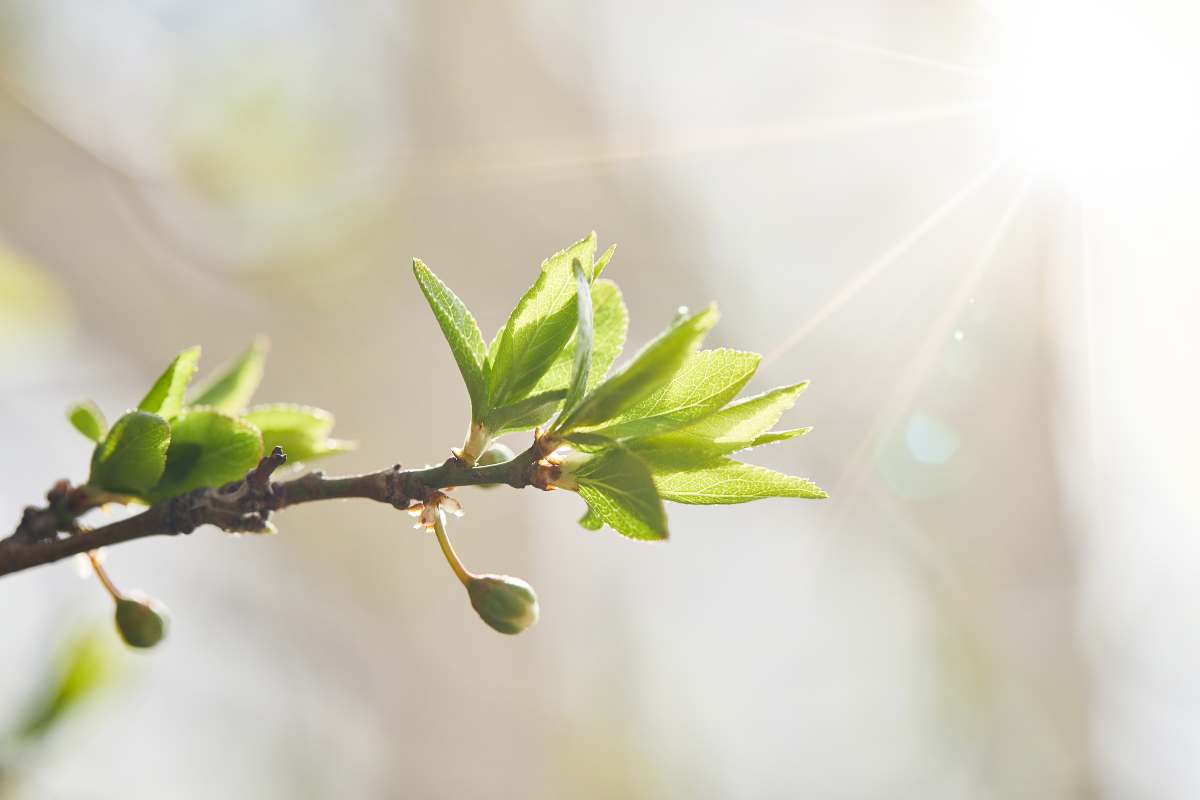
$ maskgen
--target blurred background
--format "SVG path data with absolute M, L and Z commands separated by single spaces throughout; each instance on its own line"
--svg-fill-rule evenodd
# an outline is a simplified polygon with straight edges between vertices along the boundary
M 276 539 L 237 538 L 204 529 L 185 541 L 147 540 L 108 553 L 114 579 L 167 601 L 175 624 L 165 648 L 140 656 L 117 647 L 105 594 L 68 562 L 5 578 L 0 586 L 0 727 L 20 726 L 71 651 L 103 664 L 101 688 L 45 733 L 9 750 L 6 798 L 406 797 L 639 798 L 1186 798 L 1200 794 L 1200 507 L 1195 501 L 1200 313 L 1200 160 L 1196 155 L 1200 11 L 1191 0 L 656 3 L 408 3 L 0 0 L 0 519 L 16 520 L 57 478 L 85 479 L 90 447 L 63 419 L 68 404 L 90 396 L 114 419 L 182 347 L 202 343 L 210 369 L 264 332 L 274 344 L 260 398 L 328 407 L 360 449 L 321 466 L 340 473 L 440 461 L 466 430 L 467 394 L 407 266 L 418 255 L 466 299 L 490 338 L 546 256 L 592 230 L 620 246 L 609 272 L 624 288 L 635 350 L 685 305 L 719 300 L 724 319 L 708 341 L 768 354 L 750 390 L 812 379 L 785 426 L 815 425 L 808 438 L 754 457 L 824 485 L 828 502 L 773 501 L 716 509 L 671 507 L 672 541 L 652 546 L 575 526 L 582 504 L 569 494 L 464 490 L 454 539 L 469 567 L 526 577 L 541 594 L 542 622 L 518 639 L 497 636 L 478 621 L 433 543 L 403 516 L 369 503 L 321 504 L 285 512 Z

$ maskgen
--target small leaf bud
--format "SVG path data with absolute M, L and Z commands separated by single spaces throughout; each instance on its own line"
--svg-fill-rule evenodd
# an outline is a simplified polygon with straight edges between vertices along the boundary
M 497 631 L 506 634 L 517 634 L 536 623 L 539 616 L 538 598 L 531 586 L 523 580 L 509 576 L 497 575 L 479 575 L 472 577 L 467 586 L 472 605 L 484 622 Z
M 514 458 L 514 453 L 509 447 L 502 443 L 493 443 L 490 447 L 481 454 L 477 462 L 477 466 L 487 466 L 506 462 Z
M 115 621 L 116 627 L 122 638 L 129 646 L 137 648 L 147 648 L 154 647 L 165 637 L 168 625 L 168 612 L 163 604 L 151 598 L 140 596 L 123 596 L 116 601 Z
M 477 466 L 487 466 L 504 463 L 514 458 L 514 453 L 509 447 L 501 443 L 494 443 L 486 450 L 481 454 L 477 462 Z M 487 484 L 479 484 L 480 488 L 490 489 L 499 486 L 499 484 L 491 483 Z
M 551 483 L 555 487 L 578 492 L 578 484 L 575 478 L 575 473 L 594 458 L 596 454 L 578 451 L 569 450 L 556 459 L 558 470 Z

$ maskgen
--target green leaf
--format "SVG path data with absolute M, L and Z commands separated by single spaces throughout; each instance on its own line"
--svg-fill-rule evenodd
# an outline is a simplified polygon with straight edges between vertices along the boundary
M 506 405 L 524 398 L 532 391 L 566 345 L 576 326 L 576 284 L 571 263 L 578 258 L 591 282 L 596 242 L 595 233 L 546 260 L 543 264 L 538 280 L 520 300 L 503 329 L 489 368 L 489 402 L 494 406 Z
M 727 349 L 717 349 L 692 353 L 669 381 L 596 431 L 615 439 L 648 435 L 681 427 L 690 421 L 720 409 L 739 392 L 755 373 L 761 358 L 758 354 Z
M 414 274 L 444 335 L 465 382 L 471 402 L 473 421 L 481 421 L 487 409 L 487 388 L 483 372 L 485 353 L 483 339 L 476 320 L 461 300 L 419 259 L 413 259 Z
M 490 435 L 498 436 L 504 433 L 529 430 L 543 424 L 553 416 L 565 395 L 564 389 L 535 394 L 514 403 L 491 411 L 484 423 Z
M 198 487 L 216 487 L 244 477 L 246 472 L 257 464 L 262 454 L 262 436 L 255 426 L 221 410 L 195 406 L 183 412 L 172 422 L 170 446 L 166 453 L 166 466 L 161 479 L 150 494 L 152 500 L 157 501 L 182 494 Z
M 808 429 L 799 429 L 793 432 L 766 433 L 794 403 L 797 397 L 807 386 L 807 382 L 775 389 L 741 401 L 699 419 L 671 432 L 627 440 L 624 444 L 653 465 L 678 464 L 696 464 L 762 444 L 798 435 Z
M 577 449 L 584 452 L 592 452 L 621 446 L 621 443 L 606 436 L 585 431 L 575 431 L 565 435 L 564 439 Z
M 757 437 L 750 443 L 749 447 L 753 448 L 773 443 L 784 441 L 803 436 L 811 431 L 812 427 L 806 427 L 802 428 L 792 429 L 770 432 Z
M 593 280 L 599 279 L 613 256 L 618 245 L 614 244 L 609 246 L 604 252 L 596 261 L 593 274 Z
M 586 506 L 586 513 L 578 520 L 578 524 L 585 529 L 593 531 L 599 530 L 603 527 L 604 521 L 595 512 L 590 506 Z
M 491 365 L 495 363 L 496 357 L 499 350 L 500 344 L 508 325 L 505 325 L 494 335 L 488 346 L 483 366 L 485 378 L 489 378 L 489 387 L 490 383 Z
M 354 448 L 354 443 L 328 438 L 335 421 L 331 413 L 322 409 L 294 404 L 268 404 L 254 407 L 245 412 L 243 419 L 258 428 L 262 436 L 263 452 L 268 452 L 276 446 L 282 447 L 290 462 L 303 462 L 319 457 L 341 453 Z
M 72 406 L 67 413 L 68 419 L 75 428 L 86 437 L 94 442 L 99 442 L 104 436 L 107 429 L 107 423 L 101 411 L 95 403 L 89 400 L 80 402 Z
M 588 391 L 596 387 L 605 377 L 624 345 L 627 329 L 627 312 L 617 285 L 612 280 L 596 280 L 591 289 L 591 300 L 593 311 L 593 343 L 591 365 L 588 382 Z M 532 393 L 567 387 L 574 365 L 574 336 L 536 386 Z
M 789 497 L 815 499 L 827 498 L 826 493 L 810 481 L 776 472 L 765 468 L 720 458 L 706 466 L 666 473 L 655 472 L 654 482 L 662 499 L 685 504 L 734 504 L 772 497 Z
M 89 484 L 115 493 L 143 495 L 157 483 L 164 470 L 166 455 L 171 438 L 171 429 L 167 421 L 157 415 L 140 411 L 132 411 L 120 417 L 93 451 Z
M 598 426 L 616 417 L 669 382 L 688 356 L 697 348 L 706 333 L 716 322 L 719 317 L 714 304 L 674 324 L 640 351 L 634 358 L 593 390 L 556 428 L 562 432 Z
M 57 656 L 46 683 L 33 704 L 24 714 L 15 728 L 15 737 L 25 740 L 37 739 L 50 731 L 64 718 L 105 687 L 112 684 L 123 671 L 112 643 L 110 629 L 106 627 L 79 631 L 65 642 Z
M 222 371 L 208 380 L 189 403 L 193 406 L 207 406 L 228 412 L 238 412 L 247 407 L 262 378 L 264 364 L 269 344 L 265 337 L 258 337 L 247 351 Z
M 588 383 L 588 392 L 593 389 L 606 378 L 612 365 L 621 352 L 626 338 L 628 322 L 628 315 L 619 289 L 614 282 L 606 279 L 596 281 L 592 287 L 593 326 L 594 330 L 591 366 Z
M 185 392 L 197 368 L 202 348 L 194 346 L 179 353 L 157 380 L 138 406 L 139 410 L 155 414 L 169 420 L 179 413 L 183 405 Z
M 649 540 L 665 539 L 668 535 L 665 512 L 648 467 L 636 456 L 624 448 L 619 447 L 605 451 L 582 464 L 574 474 L 579 493 L 587 503 L 594 515 L 618 532 L 630 538 Z
M 572 261 L 576 282 L 577 320 L 573 359 L 573 367 L 564 404 L 564 411 L 568 412 L 577 404 L 586 391 L 591 368 L 594 333 L 590 285 L 580 261 L 576 259 Z

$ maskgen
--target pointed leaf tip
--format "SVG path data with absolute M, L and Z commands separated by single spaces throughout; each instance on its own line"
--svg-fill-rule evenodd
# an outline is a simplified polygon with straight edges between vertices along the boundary
M 238 412 L 248 406 L 262 379 L 265 361 L 269 348 L 269 338 L 261 335 L 255 339 L 247 350 L 204 383 L 190 402 L 190 406 L 206 406 L 229 412 Z
M 481 421 L 487 412 L 488 394 L 484 375 L 485 345 L 476 320 L 463 301 L 419 259 L 413 258 L 414 275 L 446 340 L 466 386 L 471 402 L 473 421 Z
M 535 391 L 541 381 L 556 363 L 574 332 L 577 324 L 576 280 L 572 265 L 575 260 L 579 261 L 590 285 L 592 275 L 596 242 L 590 235 L 545 260 L 535 283 L 522 297 L 499 334 L 489 361 L 488 377 L 489 399 L 493 406 L 505 406 L 520 400 Z
M 201 351 L 200 346 L 193 346 L 182 351 L 176 356 L 160 376 L 139 404 L 139 410 L 159 415 L 169 420 L 179 413 L 183 406 L 185 392 L 197 369 Z
M 678 503 L 700 505 L 723 504 L 737 504 L 773 497 L 781 497 L 812 499 L 825 499 L 828 494 L 810 481 L 757 466 L 722 458 L 703 466 L 672 471 L 655 471 L 654 479 L 657 490 L 663 499 Z

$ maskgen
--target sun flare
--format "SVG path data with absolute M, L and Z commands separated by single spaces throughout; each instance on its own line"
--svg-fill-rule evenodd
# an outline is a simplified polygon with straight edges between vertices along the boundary
M 1033 4 L 1013 4 L 997 10 L 1003 32 L 1000 61 L 995 72 L 997 122 L 1011 155 L 1045 176 L 1073 185 L 1170 169 L 1179 159 L 1190 157 L 1200 117 L 1195 78 L 1196 56 L 1176 33 L 1200 20 L 1200 12 L 1148 2 L 1094 3 L 1060 0 Z

